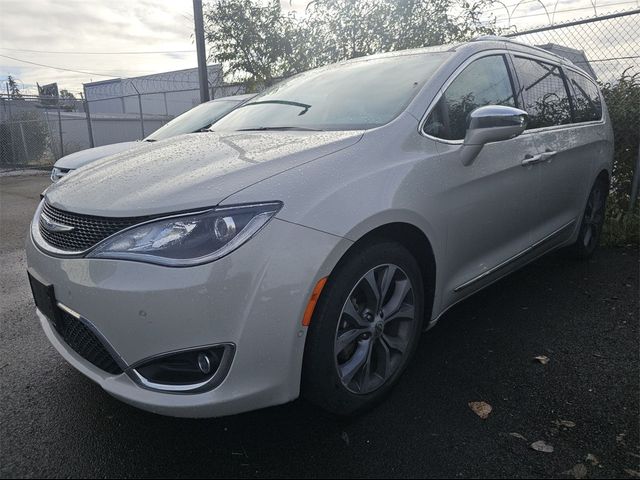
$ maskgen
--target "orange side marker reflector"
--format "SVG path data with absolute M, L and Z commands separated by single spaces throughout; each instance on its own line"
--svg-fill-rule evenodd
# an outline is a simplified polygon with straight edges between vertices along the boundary
M 315 307 L 323 288 L 327 281 L 328 277 L 324 277 L 318 281 L 314 288 L 305 311 L 302 323 L 303 326 L 309 326 L 310 324 Z

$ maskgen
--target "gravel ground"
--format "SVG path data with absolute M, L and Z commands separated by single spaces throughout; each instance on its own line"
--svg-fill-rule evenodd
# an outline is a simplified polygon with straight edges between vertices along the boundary
M 174 419 L 146 413 L 120 403 L 66 364 L 48 343 L 37 322 L 26 277 L 23 244 L 29 220 L 47 180 L 45 176 L 0 177 L 0 293 L 0 476 L 5 477 L 490 477 L 631 478 L 640 476 L 639 413 L 640 387 L 638 249 L 601 249 L 591 261 L 580 263 L 565 258 L 561 252 L 551 254 L 455 307 L 422 339 L 416 358 L 388 399 L 376 409 L 353 420 L 335 419 L 302 401 L 233 417 L 207 420 Z M 467 405 L 473 401 L 485 401 L 494 408 L 486 420 L 479 418 Z M 552 453 L 536 451 L 529 446 L 540 439 L 553 447 Z M 550 358 L 545 365 L 533 359 L 540 354 Z

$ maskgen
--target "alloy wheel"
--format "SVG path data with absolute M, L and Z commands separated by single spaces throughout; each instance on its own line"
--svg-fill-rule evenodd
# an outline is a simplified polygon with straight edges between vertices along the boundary
M 348 296 L 342 309 L 336 331 L 334 349 L 337 371 L 344 387 L 351 392 L 357 394 L 368 394 L 381 387 L 399 368 L 405 355 L 409 353 L 408 348 L 414 328 L 415 316 L 415 304 L 413 286 L 409 278 L 401 268 L 392 264 L 384 264 L 371 269 L 358 281 Z

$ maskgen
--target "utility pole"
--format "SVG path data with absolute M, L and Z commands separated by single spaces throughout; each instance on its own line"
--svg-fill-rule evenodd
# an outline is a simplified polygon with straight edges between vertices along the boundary
M 195 27 L 195 36 L 197 51 L 199 81 L 201 104 L 210 100 L 209 94 L 208 85 L 205 44 L 203 19 L 202 6 L 202 0 L 193 0 L 194 19 Z

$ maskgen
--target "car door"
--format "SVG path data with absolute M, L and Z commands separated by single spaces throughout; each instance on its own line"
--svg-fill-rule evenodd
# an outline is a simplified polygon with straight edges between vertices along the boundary
M 447 212 L 446 259 L 446 275 L 442 301 L 445 306 L 470 293 L 508 271 L 513 262 L 531 243 L 531 218 L 535 210 L 538 180 L 536 172 L 521 163 L 528 158 L 534 158 L 538 153 L 531 135 L 524 134 L 510 140 L 486 144 L 472 164 L 465 167 L 460 160 L 460 150 L 465 133 L 469 113 L 481 106 L 492 104 L 519 107 L 508 60 L 502 53 L 486 53 L 465 62 L 441 90 L 440 97 L 427 116 L 422 129 L 422 133 L 435 140 L 443 167 L 438 178 L 442 183 L 442 209 Z
M 598 148 L 604 148 L 603 144 L 598 142 L 598 132 L 591 121 L 591 127 L 574 123 L 572 110 L 574 101 L 569 94 L 569 86 L 560 66 L 537 58 L 515 55 L 513 60 L 524 107 L 529 114 L 529 130 L 541 155 L 540 162 L 532 166 L 540 176 L 540 198 L 531 221 L 535 223 L 533 233 L 535 242 L 544 242 L 548 248 L 565 241 L 571 236 L 583 210 L 590 182 L 594 156 L 598 154 Z

